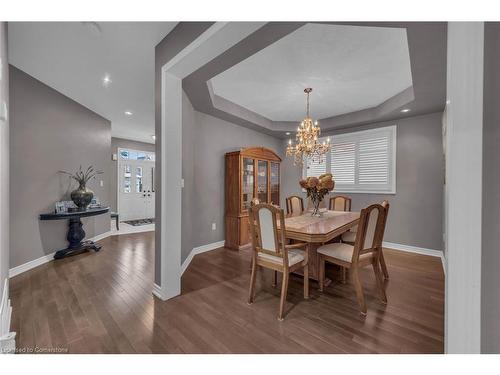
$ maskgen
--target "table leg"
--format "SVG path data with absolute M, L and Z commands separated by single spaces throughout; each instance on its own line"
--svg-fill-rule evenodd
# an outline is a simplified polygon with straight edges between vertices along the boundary
M 79 218 L 71 218 L 69 221 L 69 227 L 67 237 L 69 244 L 67 248 L 57 251 L 54 256 L 54 259 L 59 259 L 82 252 L 82 251 L 91 249 L 97 251 L 98 251 L 103 247 L 97 244 L 92 241 L 82 241 L 85 237 L 85 232 L 83 229 L 83 224 Z
M 308 269 L 309 275 L 309 279 L 312 279 L 319 282 L 319 268 L 320 266 L 319 261 L 319 257 L 317 253 L 317 248 L 323 244 L 312 243 L 308 243 L 306 250 L 308 253 L 308 258 L 309 264 Z M 324 285 L 325 287 L 331 284 L 332 280 L 326 277 Z M 301 271 L 300 269 L 293 272 L 298 274 L 303 275 L 302 269 Z

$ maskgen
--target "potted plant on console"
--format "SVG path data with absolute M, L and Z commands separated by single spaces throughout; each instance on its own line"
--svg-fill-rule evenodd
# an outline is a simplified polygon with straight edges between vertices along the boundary
M 97 170 L 92 166 L 90 166 L 84 171 L 81 165 L 76 173 L 71 173 L 64 171 L 59 172 L 69 175 L 73 179 L 78 182 L 79 186 L 76 190 L 72 191 L 70 196 L 72 200 L 78 208 L 80 210 L 84 210 L 88 207 L 91 202 L 94 195 L 92 190 L 87 188 L 87 184 L 90 179 L 94 179 L 98 174 L 103 174 L 103 171 Z

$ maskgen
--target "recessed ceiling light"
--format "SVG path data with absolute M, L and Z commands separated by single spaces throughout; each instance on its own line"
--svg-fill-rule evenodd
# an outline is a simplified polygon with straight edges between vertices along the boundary
M 401 110 L 402 113 L 406 113 L 410 111 L 410 109 L 406 108 Z
M 287 135 L 288 135 L 292 134 L 289 132 L 284 133 Z
M 103 78 L 102 81 L 103 86 L 106 87 L 112 82 L 112 81 L 110 77 L 107 73 Z
M 125 114 L 128 116 L 130 116 L 134 114 L 130 111 L 125 111 Z
M 156 136 L 154 135 L 151 136 L 153 140 L 156 140 Z

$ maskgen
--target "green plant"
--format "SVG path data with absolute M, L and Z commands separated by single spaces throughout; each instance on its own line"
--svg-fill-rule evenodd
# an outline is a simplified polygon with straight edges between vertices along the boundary
M 83 171 L 81 164 L 79 170 L 75 173 L 71 173 L 64 171 L 58 171 L 61 173 L 68 175 L 73 179 L 78 182 L 81 187 L 85 187 L 87 183 L 90 179 L 94 178 L 98 175 L 103 174 L 103 171 L 99 170 L 95 170 L 93 166 L 91 164 L 84 173 L 84 169 Z

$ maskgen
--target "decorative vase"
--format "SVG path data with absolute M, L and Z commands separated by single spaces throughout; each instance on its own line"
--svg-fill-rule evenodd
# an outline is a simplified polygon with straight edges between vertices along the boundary
M 75 190 L 71 192 L 71 198 L 72 200 L 78 208 L 82 210 L 86 209 L 91 202 L 94 195 L 92 190 L 86 188 L 85 184 L 80 184 L 80 186 Z
M 320 197 L 316 197 L 312 196 L 311 199 L 311 200 L 313 204 L 313 209 L 311 215 L 311 216 L 316 217 L 321 217 L 322 215 L 320 211 L 320 207 L 321 199 L 318 198 Z

